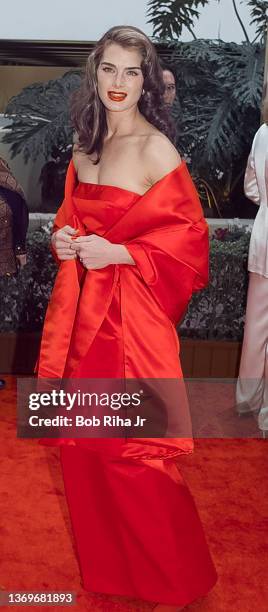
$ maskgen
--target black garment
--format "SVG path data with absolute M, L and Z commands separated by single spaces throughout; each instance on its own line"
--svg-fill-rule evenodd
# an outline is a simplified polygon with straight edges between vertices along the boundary
M 26 252 L 26 236 L 28 227 L 29 219 L 29 214 L 27 205 L 24 199 L 21 195 L 14 191 L 0 186 L 0 195 L 6 202 L 10 209 L 12 213 L 12 225 L 13 247 L 16 255 L 22 254 Z

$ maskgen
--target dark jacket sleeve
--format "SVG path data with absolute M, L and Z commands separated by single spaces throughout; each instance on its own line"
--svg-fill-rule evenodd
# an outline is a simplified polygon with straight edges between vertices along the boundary
M 1 187 L 1 193 L 4 197 L 12 213 L 12 223 L 13 243 L 13 247 L 17 255 L 22 254 L 26 252 L 26 236 L 28 227 L 29 219 L 29 214 L 27 205 L 25 201 L 21 195 L 12 190 Z

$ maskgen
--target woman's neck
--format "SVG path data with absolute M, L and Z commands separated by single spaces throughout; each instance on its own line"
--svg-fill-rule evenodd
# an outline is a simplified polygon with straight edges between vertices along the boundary
M 134 133 L 142 122 L 142 117 L 140 112 L 137 106 L 121 112 L 119 111 L 106 111 L 106 116 L 108 131 L 107 135 L 107 139 L 111 138 L 114 136 L 122 136 Z

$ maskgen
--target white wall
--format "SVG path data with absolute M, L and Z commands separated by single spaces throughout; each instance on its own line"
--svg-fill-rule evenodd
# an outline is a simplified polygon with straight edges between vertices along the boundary
M 0 38 L 5 39 L 81 40 L 95 41 L 111 26 L 119 24 L 129 24 L 139 27 L 144 30 L 147 35 L 152 35 L 152 26 L 146 23 L 146 12 L 147 4 L 146 0 L 48 0 L 44 1 L 36 0 L 13 0 L 11 3 L 2 1 L 0 27 Z M 220 36 L 223 40 L 239 42 L 245 38 L 235 15 L 231 0 L 211 0 L 207 7 L 199 9 L 201 16 L 194 29 L 196 36 L 203 38 L 216 38 Z M 249 26 L 250 12 L 245 0 L 237 0 L 237 6 L 242 19 L 246 26 L 250 39 L 254 39 L 255 31 L 254 26 Z M 186 32 L 183 39 L 188 41 L 193 38 Z

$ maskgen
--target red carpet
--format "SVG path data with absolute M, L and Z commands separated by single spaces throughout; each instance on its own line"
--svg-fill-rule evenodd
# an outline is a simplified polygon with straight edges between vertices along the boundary
M 150 611 L 153 605 L 126 598 L 109 596 L 102 594 L 86 593 L 81 587 L 78 565 L 75 557 L 68 513 L 63 488 L 58 449 L 41 447 L 36 441 L 16 439 L 16 423 L 15 378 L 7 377 L 7 388 L 0 392 L 2 434 L 1 439 L 2 454 L 1 485 L 1 571 L 0 586 L 3 591 L 74 591 L 77 595 L 77 604 L 68 608 L 75 612 L 98 611 L 113 612 Z M 253 608 L 259 612 L 267 611 L 268 588 L 268 440 L 256 439 L 201 439 L 196 441 L 194 455 L 179 459 L 179 466 L 194 496 L 202 521 L 219 576 L 218 583 L 205 599 L 188 606 L 187 611 L 214 612 L 251 612 Z M 11 606 L 0 610 L 63 610 L 63 606 L 31 606 L 19 607 Z

